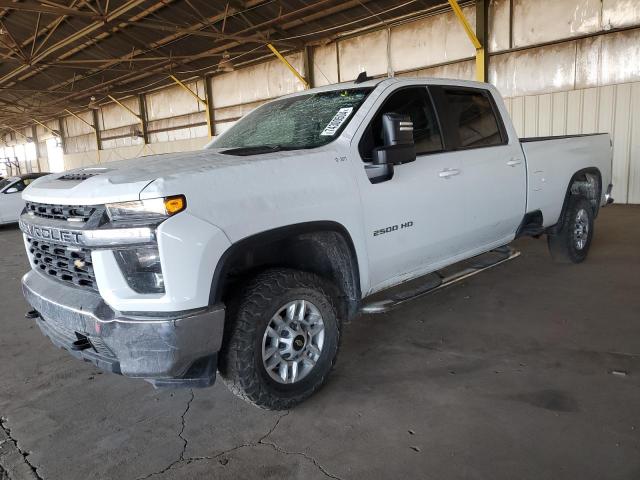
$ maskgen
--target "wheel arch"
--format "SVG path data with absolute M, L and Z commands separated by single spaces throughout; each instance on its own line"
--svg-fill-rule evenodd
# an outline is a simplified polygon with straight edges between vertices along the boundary
M 558 226 L 563 224 L 564 219 L 571 195 L 584 195 L 592 204 L 594 214 L 594 218 L 597 217 L 600 207 L 600 201 L 602 193 L 602 175 L 600 171 L 597 167 L 588 167 L 579 170 L 573 174 L 568 183 L 560 215 L 556 224 L 548 229 L 551 234 L 558 229 Z M 596 184 L 592 183 L 594 178 L 597 182 Z
M 283 226 L 246 237 L 234 243 L 223 253 L 215 269 L 212 281 L 210 295 L 210 304 L 214 304 L 225 300 L 238 283 L 266 268 L 285 267 L 293 268 L 313 273 L 331 281 L 337 287 L 342 313 L 348 319 L 358 312 L 361 296 L 360 276 L 358 258 L 352 238 L 348 231 L 342 224 L 332 221 L 313 221 Z

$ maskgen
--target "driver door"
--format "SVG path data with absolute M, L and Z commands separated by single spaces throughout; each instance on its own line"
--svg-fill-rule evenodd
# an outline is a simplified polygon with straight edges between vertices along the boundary
M 364 225 L 369 261 L 371 293 L 439 268 L 462 251 L 463 246 L 464 219 L 459 162 L 455 154 L 447 151 L 433 104 L 426 86 L 398 87 L 372 108 L 373 115 L 363 123 L 361 138 L 353 146 L 353 158 L 360 157 L 365 163 L 371 160 L 371 150 L 382 145 L 381 116 L 386 113 L 395 113 L 411 116 L 417 156 L 416 161 L 395 166 L 393 178 L 374 184 L 369 181 L 363 164 L 358 174 L 364 217 Z

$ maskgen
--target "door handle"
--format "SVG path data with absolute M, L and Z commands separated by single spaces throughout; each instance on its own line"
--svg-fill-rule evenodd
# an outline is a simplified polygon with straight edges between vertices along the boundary
M 518 165 L 522 163 L 522 160 L 517 158 L 514 158 L 507 162 L 507 165 L 513 167 Z
M 439 177 L 447 179 L 447 178 L 460 174 L 460 170 L 456 169 L 445 169 L 439 172 Z

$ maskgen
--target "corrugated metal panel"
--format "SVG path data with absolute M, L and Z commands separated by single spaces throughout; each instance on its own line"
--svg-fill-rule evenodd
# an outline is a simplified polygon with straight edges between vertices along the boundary
M 640 24 L 640 2 L 637 0 L 602 0 L 602 24 L 604 29 L 617 28 Z
M 70 137 L 65 137 L 65 145 L 67 153 L 75 153 L 86 152 L 94 150 L 97 150 L 96 139 L 94 132 L 89 134 Z
M 509 49 L 510 45 L 510 0 L 491 0 L 489 6 L 489 52 L 496 52 Z
M 613 84 L 626 82 L 640 80 L 640 29 L 629 30 L 629 31 L 613 33 L 602 37 L 601 60 L 601 76 L 599 80 L 599 84 Z
M 536 120 L 537 126 L 537 136 L 548 136 L 552 135 L 552 104 L 553 98 L 551 94 L 539 95 L 538 99 L 537 110 L 539 113 Z
M 100 129 L 105 130 L 114 129 L 120 127 L 127 126 L 139 123 L 138 119 L 131 113 L 121 106 L 115 103 L 111 103 L 101 106 L 99 118 L 100 120 Z M 137 96 L 124 99 L 118 99 L 121 103 L 134 112 L 139 115 L 139 102 Z
M 146 95 L 147 117 L 150 120 L 165 119 L 177 116 L 203 111 L 204 107 L 195 97 L 178 85 L 153 92 Z M 202 80 L 197 81 L 184 84 L 200 97 L 204 99 L 204 84 Z
M 489 66 L 489 76 L 491 83 L 497 86 L 504 96 L 517 96 L 573 89 L 575 84 L 576 70 L 576 41 L 499 55 L 492 57 Z
M 35 127 L 37 131 L 37 135 L 40 141 L 45 141 L 54 136 L 49 129 L 56 131 L 59 129 L 58 120 L 51 120 L 46 122 L 42 122 L 48 127 L 48 129 L 38 124 Z
M 475 80 L 475 60 L 470 61 L 458 62 L 441 66 L 422 69 L 417 71 L 400 74 L 397 76 L 410 77 L 428 77 L 445 78 L 467 80 Z
M 105 150 L 134 146 L 139 145 L 143 145 L 143 139 L 136 135 L 133 135 L 132 132 L 127 129 L 119 129 L 115 130 L 111 130 L 110 134 L 115 135 L 114 136 L 118 134 L 123 135 L 128 135 L 120 138 L 110 139 L 102 138 L 102 148 Z M 120 130 L 125 130 L 121 133 L 115 133 Z
M 552 135 L 565 135 L 567 132 L 567 97 L 566 92 L 557 92 L 552 94 L 552 116 L 551 120 L 552 124 Z
M 614 150 L 613 159 L 613 195 L 618 203 L 640 203 L 640 82 L 606 86 L 530 96 L 523 96 L 505 99 L 516 130 L 520 136 L 536 136 L 595 133 L 599 132 L 610 133 L 612 137 Z
M 289 70 L 282 62 L 277 59 L 212 77 L 213 105 L 217 108 L 225 107 L 268 99 L 303 90 L 304 86 Z M 285 57 L 293 67 L 304 76 L 303 57 L 301 52 Z
M 593 133 L 597 133 L 599 129 L 598 120 L 599 92 L 598 88 L 591 88 L 582 90 L 582 120 L 581 131 L 586 134 Z
M 341 41 L 338 44 L 339 53 L 340 81 L 346 81 L 355 79 L 361 72 L 366 71 L 368 75 L 374 76 L 387 74 L 389 66 L 387 52 L 388 30 L 382 30 L 375 32 L 358 36 Z
M 523 47 L 595 32 L 600 29 L 601 0 L 514 0 L 513 37 L 514 47 Z
M 153 121 L 149 123 L 148 127 L 150 143 L 183 140 L 208 136 L 208 130 L 206 124 L 206 117 L 204 112 L 198 112 L 185 115 Z
M 266 102 L 263 101 L 259 101 L 246 104 L 216 109 L 214 115 L 216 120 L 215 123 L 215 135 L 218 135 L 222 133 L 232 126 L 237 120 L 251 111 Z
M 315 47 L 313 50 L 313 66 L 314 86 L 323 86 L 340 82 L 338 78 L 337 57 L 337 43 L 332 43 L 327 45 Z
M 617 85 L 616 87 L 614 121 L 613 131 L 614 135 L 613 140 L 614 152 L 613 169 L 614 199 L 617 195 L 624 202 L 628 202 L 628 187 L 630 159 L 631 129 L 630 121 L 631 119 L 631 84 Z
M 392 71 L 403 71 L 452 61 L 473 56 L 475 51 L 454 14 L 450 13 L 428 17 L 424 19 L 407 23 L 391 29 L 390 50 Z M 475 7 L 465 7 L 463 11 L 473 26 L 475 26 Z M 363 48 L 361 54 L 364 58 L 371 56 L 371 52 L 380 52 L 380 58 L 386 46 L 380 45 L 378 50 L 370 50 Z M 386 71 L 386 64 L 384 69 L 380 68 L 382 74 Z
M 631 142 L 629 148 L 630 166 L 628 178 L 628 203 L 640 203 L 640 83 L 634 83 L 631 88 L 631 115 L 630 124 L 631 134 L 630 138 Z
M 93 128 L 89 126 L 93 124 L 92 111 L 85 111 L 83 112 L 74 112 L 82 121 L 73 116 L 69 116 L 63 117 L 63 122 L 64 133 L 66 137 L 71 137 L 88 134 L 94 132 Z

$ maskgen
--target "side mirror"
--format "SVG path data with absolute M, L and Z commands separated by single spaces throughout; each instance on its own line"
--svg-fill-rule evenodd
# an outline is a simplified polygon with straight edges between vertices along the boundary
M 395 113 L 387 113 L 382 116 L 382 128 L 384 146 L 375 148 L 372 153 L 372 163 L 366 170 L 371 183 L 379 183 L 391 179 L 394 172 L 394 165 L 398 165 L 415 161 L 416 157 L 415 146 L 413 136 L 413 124 L 409 116 Z
M 19 190 L 15 187 L 10 187 L 12 188 L 8 188 L 4 193 L 7 194 L 17 193 L 18 191 Z

